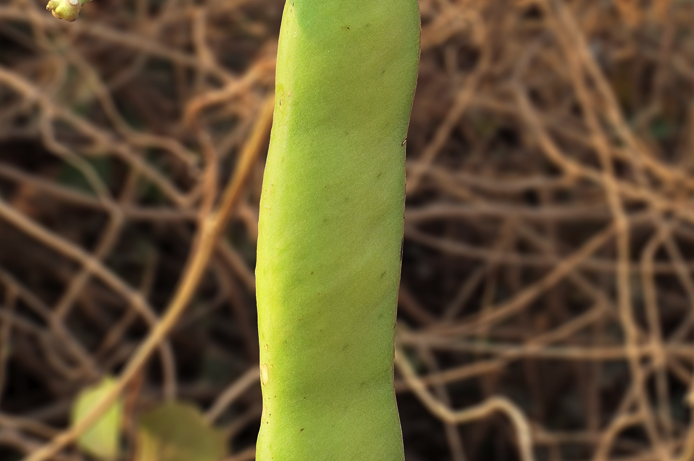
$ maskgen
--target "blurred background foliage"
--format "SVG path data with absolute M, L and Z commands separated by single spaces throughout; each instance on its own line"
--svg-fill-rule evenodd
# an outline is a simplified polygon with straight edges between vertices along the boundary
M 689 408 L 694 362 L 694 0 L 420 0 L 423 28 L 421 70 L 408 141 L 406 229 L 397 341 L 411 367 L 396 368 L 396 385 L 408 461 L 516 460 L 521 458 L 520 440 L 529 437 L 537 461 L 692 461 L 694 438 Z M 49 442 L 68 427 L 71 406 L 79 392 L 109 374 L 117 374 L 162 317 L 180 279 L 216 178 L 221 189 L 228 181 L 273 89 L 275 51 L 283 3 L 279 0 L 97 0 L 85 6 L 77 23 L 57 21 L 35 0 L 0 0 L 0 460 L 18 460 Z M 248 175 L 242 197 L 189 306 L 124 395 L 123 459 L 129 459 L 138 445 L 132 424 L 142 415 L 173 398 L 193 405 L 222 432 L 230 461 L 252 460 L 261 411 L 258 380 L 253 267 L 263 163 L 262 154 Z M 89 455 L 67 446 L 54 459 L 85 460 Z M 449 411 L 476 407 L 484 409 L 474 419 Z

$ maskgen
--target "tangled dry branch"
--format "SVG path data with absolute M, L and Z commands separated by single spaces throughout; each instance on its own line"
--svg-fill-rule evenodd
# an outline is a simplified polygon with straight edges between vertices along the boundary
M 694 3 L 687 0 L 421 0 L 423 47 L 421 73 L 408 143 L 408 196 L 396 376 L 408 461 L 421 459 L 654 460 L 691 461 L 694 457 L 694 433 L 688 405 L 693 404 L 694 336 L 694 104 Z M 56 20 L 33 0 L 9 0 L 0 5 L 0 456 L 79 460 L 82 456 L 68 446 L 78 430 L 65 430 L 68 407 L 76 392 L 105 373 L 122 373 L 122 387 L 133 413 L 161 399 L 184 398 L 209 408 L 207 418 L 223 424 L 235 460 L 253 459 L 252 446 L 261 410 L 257 382 L 253 268 L 262 159 L 237 167 L 266 144 L 267 100 L 272 94 L 275 49 L 282 4 L 281 0 L 100 0 L 83 7 L 81 20 L 70 25 Z M 239 199 L 223 235 L 196 268 L 200 283 L 191 283 L 189 258 L 230 187 Z

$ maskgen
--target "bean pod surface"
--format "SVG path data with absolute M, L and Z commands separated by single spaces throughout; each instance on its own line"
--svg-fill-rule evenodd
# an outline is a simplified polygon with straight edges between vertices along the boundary
M 404 460 L 401 431 L 393 387 L 394 328 L 401 259 L 405 189 L 405 144 L 418 67 L 420 26 L 417 0 L 290 0 L 285 4 L 278 54 L 275 113 L 261 199 L 257 264 L 256 268 L 263 412 L 256 454 L 258 461 L 391 461 Z

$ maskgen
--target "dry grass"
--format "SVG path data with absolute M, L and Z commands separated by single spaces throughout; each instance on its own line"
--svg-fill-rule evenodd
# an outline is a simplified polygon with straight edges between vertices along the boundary
M 423 43 L 421 73 L 408 142 L 408 201 L 396 379 L 408 460 L 690 460 L 694 459 L 694 439 L 689 407 L 694 369 L 694 104 L 694 2 L 687 0 L 421 0 Z M 234 460 L 253 459 L 252 446 L 260 417 L 253 273 L 257 212 L 263 161 L 243 164 L 266 145 L 264 102 L 272 93 L 276 40 L 282 4 L 280 0 L 98 0 L 86 6 L 78 23 L 60 23 L 33 0 L 5 0 L 0 6 L 0 459 L 82 459 L 69 443 L 75 432 L 64 432 L 69 403 L 78 390 L 105 373 L 119 373 L 132 414 L 164 398 L 196 400 L 226 430 Z M 224 237 L 204 259 L 187 261 L 193 247 L 209 241 L 207 230 L 238 199 Z M 222 201 L 223 189 L 237 195 Z

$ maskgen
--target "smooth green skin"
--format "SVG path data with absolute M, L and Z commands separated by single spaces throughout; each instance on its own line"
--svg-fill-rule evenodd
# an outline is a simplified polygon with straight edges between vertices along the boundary
M 394 330 L 400 269 L 405 191 L 405 140 L 416 82 L 419 53 L 420 22 L 417 0 L 288 0 L 285 6 L 279 45 L 274 122 L 261 200 L 256 274 L 263 401 L 263 414 L 256 455 L 258 461 L 400 461 L 404 459 L 401 431 L 393 386 Z
M 65 20 L 69 22 L 73 22 L 79 17 L 79 13 L 82 7 L 87 3 L 91 2 L 93 0 L 73 0 L 72 4 L 69 0 L 49 0 L 46 9 L 52 13 L 54 17 Z

